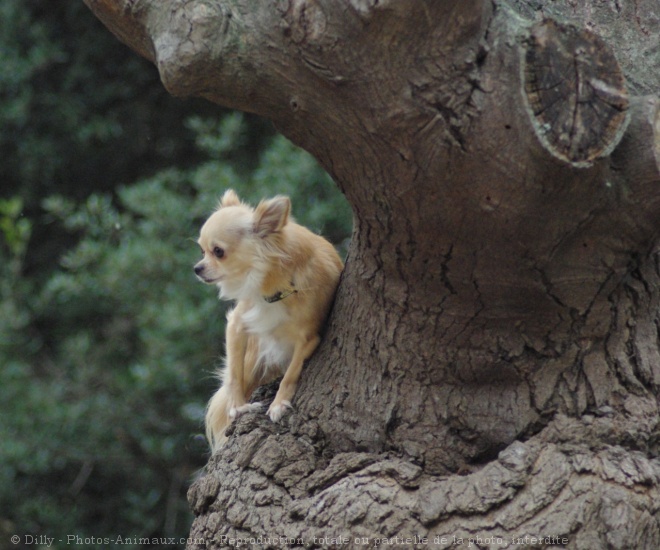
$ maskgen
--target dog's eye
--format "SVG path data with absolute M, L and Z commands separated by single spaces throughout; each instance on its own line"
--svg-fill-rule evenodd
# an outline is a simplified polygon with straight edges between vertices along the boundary
M 214 255 L 218 258 L 223 258 L 225 253 L 224 249 L 223 249 L 219 247 L 215 247 L 213 250 Z

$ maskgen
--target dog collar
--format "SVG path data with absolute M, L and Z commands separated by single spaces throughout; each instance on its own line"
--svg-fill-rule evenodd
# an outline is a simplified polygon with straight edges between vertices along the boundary
M 270 296 L 264 296 L 264 300 L 268 303 L 275 303 L 284 299 L 292 294 L 297 293 L 297 292 L 292 283 L 291 287 L 283 291 L 279 291 L 274 294 Z

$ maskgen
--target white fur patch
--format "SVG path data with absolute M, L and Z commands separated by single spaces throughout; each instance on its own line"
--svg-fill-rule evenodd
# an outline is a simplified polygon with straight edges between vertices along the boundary
M 270 334 L 279 326 L 288 319 L 288 315 L 285 306 L 280 303 L 269 304 L 261 297 L 255 301 L 255 305 L 242 315 L 242 320 L 249 332 L 260 337 Z
M 293 345 L 288 342 L 266 337 L 261 337 L 259 344 L 259 357 L 258 362 L 260 366 L 265 372 L 272 368 L 276 369 L 278 374 L 283 374 L 286 368 L 291 361 L 293 354 Z
M 219 298 L 226 300 L 233 300 L 256 299 L 260 297 L 260 289 L 263 279 L 263 275 L 257 270 L 252 269 L 246 276 L 239 279 L 232 279 L 224 280 L 217 284 L 219 291 Z
M 287 367 L 293 355 L 293 343 L 279 338 L 275 338 L 273 334 L 276 329 L 289 318 L 285 306 L 279 303 L 269 304 L 260 298 L 252 308 L 243 314 L 242 320 L 248 332 L 257 336 L 259 341 L 259 352 L 258 363 L 259 367 L 265 370 L 275 368 L 280 371 Z

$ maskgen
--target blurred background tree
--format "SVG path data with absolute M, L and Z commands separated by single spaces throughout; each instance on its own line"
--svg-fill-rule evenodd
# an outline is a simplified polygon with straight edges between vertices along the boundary
M 117 43 L 81 3 L 54 3 L 20 0 L 5 0 L 0 6 L 0 271 L 0 549 L 12 534 L 44 535 L 58 539 L 73 534 L 83 537 L 187 537 L 190 519 L 185 495 L 187 487 L 208 456 L 201 432 L 205 403 L 216 385 L 214 374 L 223 352 L 224 313 L 214 290 L 197 282 L 191 272 L 199 250 L 194 242 L 199 227 L 225 189 L 232 186 L 249 202 L 278 193 L 291 195 L 296 219 L 332 239 L 343 252 L 351 230 L 351 213 L 343 198 L 311 157 L 275 134 L 269 123 L 198 101 L 178 101 L 165 93 L 154 68 Z

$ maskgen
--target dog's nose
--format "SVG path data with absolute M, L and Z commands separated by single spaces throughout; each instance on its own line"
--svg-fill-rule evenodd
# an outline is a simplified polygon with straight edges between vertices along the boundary
M 194 271 L 196 275 L 200 275 L 204 270 L 204 266 L 199 264 L 194 267 Z

